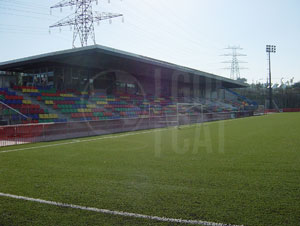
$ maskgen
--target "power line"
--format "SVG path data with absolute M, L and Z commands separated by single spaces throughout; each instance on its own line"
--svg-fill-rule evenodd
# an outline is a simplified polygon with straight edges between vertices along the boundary
M 4 12 L 1 12 L 1 16 L 2 14 L 9 15 L 18 16 L 22 17 L 31 18 L 38 19 L 49 20 L 53 21 L 53 19 L 47 18 L 43 17 L 45 18 L 42 17 L 34 16 L 19 14 L 11 13 Z
M 23 26 L 19 25 L 7 24 L 0 24 L 0 29 L 1 27 L 1 26 L 6 27 L 12 27 L 27 28 L 42 29 L 46 29 L 43 27 L 29 26 L 25 26 L 21 25 Z
M 184 24 L 184 26 L 179 25 L 185 20 L 180 18 L 181 13 L 179 12 L 175 12 L 166 2 L 162 1 L 161 0 L 160 4 L 164 5 L 173 16 L 171 17 L 161 17 L 164 19 L 168 22 L 172 20 L 173 22 L 174 23 L 170 23 L 173 27 L 177 29 L 179 28 L 184 32 L 179 32 L 179 34 L 181 34 L 185 35 L 185 38 L 188 39 L 198 45 L 203 45 L 203 43 L 197 40 L 191 38 L 191 37 L 195 37 L 199 35 L 199 31 L 195 36 L 195 32 L 193 35 L 191 30 L 186 29 L 186 24 Z M 216 41 L 214 42 L 207 38 L 206 40 L 202 39 L 202 41 L 208 42 L 212 43 L 215 47 L 220 48 L 215 44 L 217 43 Z M 153 2 L 146 1 L 146 2 L 151 8 L 151 5 Z M 160 11 L 163 13 L 164 11 L 165 10 Z M 201 32 L 201 36 L 205 36 L 202 34 Z M 153 9 L 155 8 L 153 7 L 152 7 Z
M 128 1 L 126 5 L 128 5 L 128 9 L 126 10 L 138 18 L 131 24 L 139 27 L 143 34 L 147 34 L 146 36 L 147 40 L 149 35 L 156 39 L 156 41 L 161 43 L 161 31 L 164 31 L 164 36 L 169 36 L 169 40 L 175 41 L 176 40 L 180 41 L 180 52 L 177 47 L 177 55 L 185 55 L 184 59 L 193 58 L 197 54 L 201 53 L 202 55 L 205 53 L 207 59 L 209 57 L 214 60 L 216 56 L 206 49 L 207 45 L 197 39 L 197 33 L 191 33 L 189 29 L 186 29 L 185 23 L 182 23 L 183 19 L 179 17 L 181 13 L 177 13 L 174 17 L 170 16 L 164 9 L 157 8 L 150 4 L 146 1 L 142 4 L 147 3 L 151 11 L 152 16 L 151 18 L 152 24 L 154 20 L 157 24 L 153 29 L 149 28 L 149 21 L 147 15 L 141 15 L 140 11 L 135 9 L 136 5 L 132 4 Z M 168 7 L 167 11 L 171 12 L 172 7 Z M 217 42 L 210 42 L 216 47 Z M 168 46 L 169 42 L 166 44 L 162 45 L 163 47 Z M 166 22 L 168 26 L 164 26 L 164 22 Z M 157 16 L 153 15 L 152 12 L 157 14 Z M 169 51 L 174 49 L 168 48 Z M 165 15 L 162 18 L 161 15 Z M 134 31 L 135 34 L 138 31 Z M 214 63 L 216 64 L 215 59 Z M 181 24 L 182 26 L 178 26 Z M 127 22 L 128 25 L 128 19 Z
M 134 5 L 132 5 L 128 4 L 131 6 L 128 9 L 128 11 L 134 14 L 138 19 L 134 21 L 131 25 L 137 27 L 135 28 L 139 29 L 141 34 L 148 34 L 144 36 L 146 37 L 147 39 L 149 35 L 153 37 L 156 42 L 159 42 L 161 38 L 161 33 L 159 32 L 155 32 L 155 30 L 149 29 L 149 26 L 144 25 L 148 23 L 145 18 L 145 16 L 141 16 L 137 11 L 138 10 L 134 10 Z M 191 56 L 195 55 L 195 48 L 191 47 L 190 46 L 190 45 L 194 45 L 194 46 L 199 48 L 199 43 L 195 42 L 194 38 L 189 40 L 191 41 L 185 42 L 184 47 L 181 52 L 183 51 L 185 52 L 187 57 L 191 57 Z M 161 25 L 161 21 L 159 21 L 160 23 L 156 26 L 157 30 L 159 30 L 166 31 L 166 27 L 165 27 Z M 169 36 L 170 40 L 175 40 L 173 34 L 169 32 L 165 32 L 164 34 L 165 36 Z M 185 32 L 178 31 L 176 32 L 175 32 L 178 36 L 184 33 Z M 138 33 L 135 29 L 133 33 Z M 129 20 L 125 23 L 129 24 Z M 152 11 L 155 12 L 155 10 Z M 177 28 L 178 27 L 174 26 L 175 27 Z M 171 48 L 168 49 L 171 50 Z
M 9 3 L 9 4 L 13 4 L 23 7 L 38 8 L 48 9 L 48 6 L 37 3 L 31 4 L 33 3 L 19 1 L 15 0 L 0 0 L 0 2 Z
M 14 9 L 15 8 L 4 7 L 0 6 L 0 9 L 3 9 L 13 11 L 23 12 L 27 13 L 31 13 L 40 15 L 51 16 L 51 15 L 44 13 L 36 12 L 28 10 Z

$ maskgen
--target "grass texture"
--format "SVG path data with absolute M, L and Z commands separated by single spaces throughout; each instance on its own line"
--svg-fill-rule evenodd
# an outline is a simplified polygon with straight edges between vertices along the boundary
M 300 113 L 283 113 L 249 118 L 207 123 L 178 128 L 169 128 L 161 130 L 153 130 L 140 134 L 129 133 L 77 139 L 84 142 L 75 142 L 65 141 L 30 144 L 0 148 L 0 192 L 53 201 L 105 209 L 130 212 L 163 217 L 218 222 L 251 226 L 294 226 L 300 223 Z M 0 197 L 0 225 L 175 225 L 168 223 L 102 214 L 2 197 Z M 30 147 L 39 147 L 41 148 L 21 150 L 16 152 L 2 153 L 3 151 Z M 49 146 L 53 144 L 61 144 L 56 146 Z

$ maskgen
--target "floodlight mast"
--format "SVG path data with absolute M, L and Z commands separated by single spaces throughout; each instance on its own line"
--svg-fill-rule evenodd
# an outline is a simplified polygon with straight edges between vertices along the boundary
M 82 47 L 87 45 L 90 37 L 95 45 L 96 44 L 94 28 L 94 22 L 98 22 L 102 20 L 111 20 L 112 18 L 124 16 L 122 14 L 108 13 L 104 12 L 100 13 L 92 10 L 92 5 L 95 1 L 98 5 L 98 0 L 63 0 L 50 8 L 50 10 L 56 8 L 60 8 L 68 6 L 76 6 L 75 13 L 65 18 L 50 26 L 49 28 L 59 27 L 66 26 L 70 26 L 74 28 L 73 33 L 73 40 L 72 45 L 75 49 L 75 42 L 78 36 Z
M 272 90 L 271 73 L 271 53 L 276 53 L 276 46 L 274 45 L 267 45 L 266 47 L 266 51 L 268 54 L 269 71 L 269 109 L 273 109 L 273 105 Z

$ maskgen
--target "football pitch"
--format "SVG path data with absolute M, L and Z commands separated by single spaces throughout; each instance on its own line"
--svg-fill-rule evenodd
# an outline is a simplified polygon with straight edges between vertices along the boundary
M 282 113 L 255 117 L 199 124 L 195 125 L 124 133 L 51 142 L 4 147 L 0 148 L 0 225 L 166 225 L 197 224 L 201 225 L 290 226 L 300 225 L 300 113 Z

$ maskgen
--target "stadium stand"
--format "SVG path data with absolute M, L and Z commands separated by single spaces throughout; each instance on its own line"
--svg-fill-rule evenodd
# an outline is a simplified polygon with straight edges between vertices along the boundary
M 103 93 L 97 93 L 89 94 L 85 92 L 70 90 L 63 91 L 57 90 L 52 87 L 15 86 L 13 91 L 9 88 L 1 88 L 0 91 L 0 120 L 4 119 L 9 120 L 11 126 L 7 126 L 1 127 L 2 133 L 0 137 L 1 141 L 0 146 L 15 144 L 64 139 L 70 138 L 136 130 L 141 129 L 158 128 L 199 122 L 234 118 L 252 116 L 251 112 L 245 112 L 241 111 L 243 103 L 238 101 L 233 102 L 231 101 L 226 102 L 216 99 L 192 98 L 183 97 L 178 98 L 163 96 L 158 97 L 151 95 L 140 95 L 117 92 L 114 94 L 107 95 Z M 59 112 L 59 114 L 52 114 L 53 111 Z
M 12 91 L 8 88 L 0 88 L 0 100 L 3 104 L 2 114 L 4 118 L 6 118 L 13 124 L 17 124 L 21 122 L 23 124 L 30 123 L 34 123 L 57 122 L 61 122 L 61 121 L 56 114 L 49 114 L 48 110 L 42 108 L 37 104 L 33 104 L 31 100 L 25 99 L 24 96 L 17 95 L 16 92 Z
M 178 98 L 162 96 L 158 97 L 151 95 L 144 96 L 135 94 L 119 93 L 108 95 L 101 93 L 95 93 L 90 97 L 88 92 L 74 91 L 75 90 L 60 91 L 50 86 L 46 87 L 32 86 L 14 86 L 14 90 L 18 90 L 27 95 L 56 110 L 65 115 L 67 119 L 60 119 L 57 114 L 49 114 L 48 109 L 43 109 L 38 105 L 32 104 L 30 100 L 26 100 L 21 96 L 17 96 L 15 92 L 11 92 L 6 88 L 2 89 L 2 94 L 0 98 L 5 103 L 29 117 L 36 123 L 56 122 L 75 121 L 86 121 L 109 120 L 127 118 L 142 118 L 160 116 L 173 115 L 177 115 L 177 103 L 183 102 L 186 103 L 194 103 L 202 106 L 205 113 L 214 112 L 228 112 L 242 110 L 247 103 L 243 102 L 227 100 L 223 101 L 216 99 L 190 98 Z M 189 114 L 198 114 L 198 110 L 191 109 Z M 9 114 L 15 115 L 8 109 Z
M 197 117 L 201 114 L 202 120 L 208 121 L 251 116 L 253 112 L 246 112 L 245 107 L 248 103 L 246 98 L 230 93 L 232 100 L 223 100 L 230 95 L 224 89 L 246 88 L 246 84 L 201 71 L 138 55 L 101 46 L 95 45 L 82 48 L 61 51 L 0 63 L 1 76 L 0 87 L 4 87 L 0 94 L 0 123 L 3 136 L 0 141 L 17 144 L 23 138 L 21 142 L 35 142 L 112 133 L 126 131 L 131 131 L 177 125 L 181 119 L 183 123 L 197 122 Z M 30 133 L 34 133 L 34 139 L 24 139 L 31 136 Z M 31 129 L 24 129 L 27 125 Z M 172 92 L 175 87 L 177 92 Z M 19 131 L 19 127 L 25 130 Z

